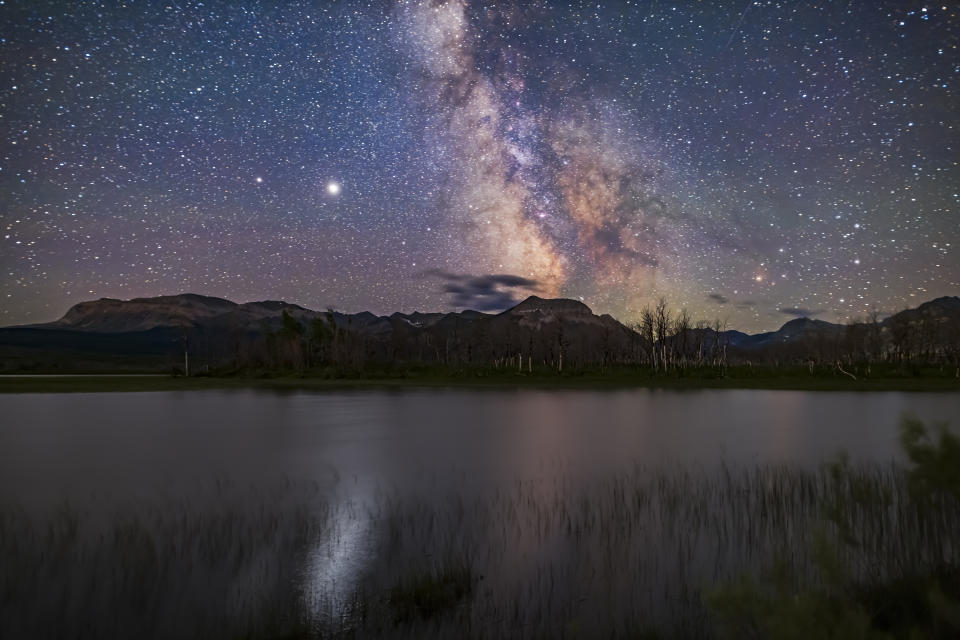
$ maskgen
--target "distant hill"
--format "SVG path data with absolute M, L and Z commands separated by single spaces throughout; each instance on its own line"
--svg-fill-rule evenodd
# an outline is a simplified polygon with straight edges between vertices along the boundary
M 533 296 L 499 315 L 473 311 L 376 315 L 369 312 L 350 314 L 312 310 L 281 301 L 265 301 L 240 304 L 224 299 L 188 293 L 179 295 L 121 300 L 106 298 L 76 304 L 58 321 L 27 326 L 0 328 L 0 370 L 108 370 L 116 368 L 158 370 L 178 366 L 184 347 L 212 362 L 229 359 L 240 345 L 281 329 L 285 311 L 308 330 L 312 323 L 334 324 L 346 339 L 365 341 L 363 356 L 386 361 L 402 354 L 432 355 L 433 359 L 448 358 L 452 344 L 460 351 L 466 343 L 471 357 L 500 350 L 511 353 L 529 352 L 535 342 L 538 351 L 586 355 L 589 349 L 613 351 L 636 337 L 632 331 L 608 315 L 597 316 L 582 302 L 560 299 L 549 300 Z
M 565 363 L 596 364 L 637 361 L 643 357 L 644 341 L 637 333 L 608 315 L 597 315 L 585 304 L 576 300 L 530 297 L 498 315 L 475 311 L 394 313 L 386 317 L 367 312 L 352 314 L 312 310 L 282 301 L 262 301 L 239 304 L 225 299 L 188 293 L 178 295 L 122 300 L 106 298 L 77 304 L 56 322 L 26 326 L 0 328 L 0 371 L 132 370 L 168 370 L 179 363 L 186 348 L 202 362 L 223 363 L 239 357 L 261 358 L 271 336 L 281 335 L 284 312 L 301 324 L 303 336 L 316 342 L 337 335 L 336 349 L 349 350 L 353 362 L 437 362 L 467 365 L 474 363 L 516 363 L 521 356 L 528 362 L 558 363 L 562 352 Z M 692 329 L 688 342 L 709 348 L 718 343 L 749 360 L 793 354 L 812 345 L 839 344 L 852 328 L 811 318 L 795 318 L 775 331 L 751 335 L 731 329 L 717 334 L 712 329 Z M 960 325 L 960 297 L 942 297 L 890 316 L 874 328 L 891 339 L 902 340 L 905 328 L 924 326 L 927 333 Z M 318 330 L 330 335 L 310 338 Z
M 923 303 L 917 307 L 912 309 L 907 309 L 894 314 L 883 321 L 886 326 L 899 322 L 910 321 L 916 321 L 922 318 L 954 318 L 960 316 L 960 297 L 953 296 L 949 297 L 945 296 Z
M 758 349 L 774 345 L 780 345 L 794 342 L 801 339 L 816 337 L 825 337 L 832 338 L 841 335 L 845 330 L 845 326 L 824 321 L 801 317 L 789 321 L 776 331 L 751 335 L 741 334 L 732 339 L 731 344 L 740 348 L 751 349 Z
M 309 310 L 283 301 L 267 301 L 238 304 L 224 299 L 188 293 L 179 295 L 148 298 L 137 298 L 127 301 L 107 298 L 75 304 L 62 318 L 52 323 L 32 326 L 45 329 L 64 329 L 105 333 L 123 333 L 149 330 L 159 328 L 188 328 L 204 326 L 256 326 L 260 321 L 278 317 L 285 310 L 301 315 Z

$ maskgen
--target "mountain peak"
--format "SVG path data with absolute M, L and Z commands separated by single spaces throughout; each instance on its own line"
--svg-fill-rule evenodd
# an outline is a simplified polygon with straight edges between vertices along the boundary
M 307 311 L 307 309 L 298 305 L 284 301 L 278 300 L 264 300 L 260 301 L 257 301 L 245 303 L 243 306 L 247 307 L 258 308 L 274 312 L 280 312 L 284 310 Z
M 784 330 L 790 328 L 804 328 L 812 325 L 816 322 L 814 320 L 805 316 L 795 318 L 783 324 L 780 328 L 780 330 Z
M 510 314 L 539 312 L 546 313 L 559 313 L 583 315 L 592 315 L 592 310 L 586 305 L 579 301 L 564 298 L 550 299 L 546 299 L 531 295 L 526 299 L 505 312 Z
M 196 304 L 214 307 L 223 307 L 225 308 L 237 306 L 235 302 L 222 298 L 187 292 L 183 293 L 164 296 L 134 298 L 129 301 L 130 303 L 169 304 L 191 305 Z M 122 303 L 127 301 L 108 298 L 102 298 L 101 300 L 106 301 Z
M 954 296 L 943 296 L 921 304 L 917 309 L 924 310 L 930 308 L 935 308 L 952 311 L 960 310 L 960 297 Z
M 790 320 L 780 327 L 779 332 L 803 331 L 816 330 L 825 330 L 839 327 L 839 325 L 822 320 L 814 319 L 805 316 Z
M 199 320 L 222 314 L 238 306 L 236 303 L 220 298 L 189 293 L 182 294 L 125 300 L 106 298 L 79 303 L 70 308 L 64 316 L 54 324 L 75 329 L 105 332 L 117 332 L 147 330 L 159 326 L 192 326 Z

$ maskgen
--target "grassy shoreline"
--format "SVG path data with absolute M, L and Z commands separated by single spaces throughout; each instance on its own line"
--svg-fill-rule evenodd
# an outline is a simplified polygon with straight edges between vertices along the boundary
M 388 374 L 336 377 L 320 377 L 287 375 L 265 376 L 221 376 L 183 377 L 129 374 L 107 375 L 0 375 L 0 393 L 144 392 L 249 389 L 253 390 L 318 392 L 344 390 L 426 388 L 575 390 L 627 389 L 638 388 L 675 390 L 734 389 L 830 391 L 881 391 L 960 392 L 960 379 L 947 375 L 890 375 L 853 379 L 844 376 L 793 370 L 749 370 L 733 370 L 723 377 L 706 375 L 701 372 L 683 375 L 628 371 L 558 375 L 552 372 L 526 374 L 498 372 L 407 372 Z

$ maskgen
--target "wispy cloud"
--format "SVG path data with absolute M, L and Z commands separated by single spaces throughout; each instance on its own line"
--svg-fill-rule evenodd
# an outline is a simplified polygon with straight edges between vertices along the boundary
M 802 307 L 785 307 L 779 309 L 778 312 L 782 314 L 801 317 L 810 317 L 818 315 L 825 311 L 822 309 L 810 309 Z
M 442 290 L 451 296 L 450 300 L 453 307 L 483 311 L 500 311 L 513 306 L 518 302 L 522 290 L 535 291 L 539 289 L 539 284 L 536 280 L 509 274 L 489 274 L 475 275 L 450 273 L 437 269 L 426 271 L 425 275 L 437 278 L 443 282 Z

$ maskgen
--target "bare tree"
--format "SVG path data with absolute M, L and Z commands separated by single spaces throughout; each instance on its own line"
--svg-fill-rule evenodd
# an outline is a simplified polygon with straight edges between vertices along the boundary
M 866 329 L 866 335 L 868 355 L 870 361 L 875 362 L 879 362 L 883 357 L 885 353 L 883 336 L 879 310 L 873 309 L 867 314 Z
M 304 364 L 303 343 L 303 337 L 305 333 L 305 327 L 286 309 L 282 309 L 282 325 L 280 331 L 280 336 L 283 352 L 281 356 L 282 360 L 292 368 L 298 371 L 302 370 Z
M 726 335 L 727 323 L 726 319 L 721 320 L 719 317 L 714 320 L 713 326 L 714 340 L 712 358 L 714 366 L 718 366 L 722 370 L 726 367 L 727 359 L 727 344 L 728 340 Z
M 906 313 L 898 313 L 891 317 L 888 321 L 891 342 L 893 349 L 894 355 L 898 363 L 902 363 L 905 359 L 909 361 L 910 355 L 912 326 Z
M 843 355 L 848 365 L 864 360 L 867 352 L 866 345 L 866 329 L 865 325 L 860 318 L 852 318 L 847 321 L 845 326 L 843 338 Z
M 648 363 L 652 368 L 657 369 L 657 364 L 654 325 L 654 315 L 648 306 L 645 306 L 641 312 L 641 317 L 639 325 L 639 332 L 648 351 Z
M 696 362 L 697 366 L 701 366 L 704 358 L 705 337 L 709 328 L 709 323 L 703 320 L 698 320 L 695 325 L 696 343 Z
M 681 367 L 686 365 L 689 352 L 690 330 L 691 320 L 686 308 L 682 308 L 673 323 L 674 341 L 677 354 L 677 361 Z
M 669 365 L 667 355 L 667 340 L 669 331 L 671 327 L 671 316 L 666 299 L 662 296 L 658 301 L 653 313 L 654 337 L 656 348 L 659 352 L 659 360 L 662 368 L 666 370 Z

